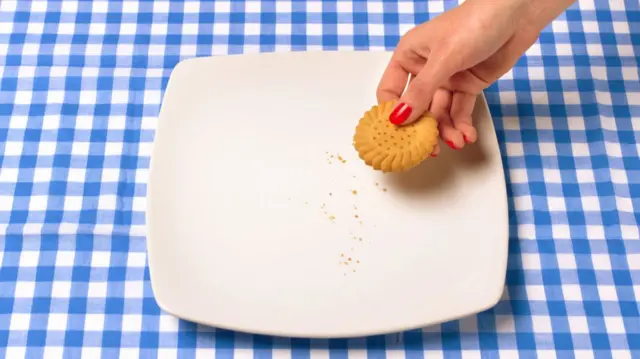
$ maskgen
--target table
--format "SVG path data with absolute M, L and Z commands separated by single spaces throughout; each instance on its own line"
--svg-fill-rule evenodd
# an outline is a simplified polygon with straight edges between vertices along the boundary
M 640 159 L 640 5 L 635 0 L 581 0 L 546 29 L 514 69 L 486 91 L 503 155 L 510 204 L 510 251 L 505 295 L 495 308 L 461 320 L 410 332 L 356 339 L 316 340 L 266 337 L 216 329 L 178 320 L 159 309 L 151 290 L 145 250 L 145 200 L 149 161 L 160 103 L 170 72 L 181 59 L 201 56 L 257 52 L 349 49 L 378 51 L 393 49 L 402 34 L 416 24 L 457 5 L 455 1 L 286 1 L 211 1 L 19 1 L 1 0 L 0 5 L 0 331 L 0 356 L 9 358 L 188 357 L 332 357 L 427 357 L 484 358 L 498 357 L 621 358 L 640 357 Z

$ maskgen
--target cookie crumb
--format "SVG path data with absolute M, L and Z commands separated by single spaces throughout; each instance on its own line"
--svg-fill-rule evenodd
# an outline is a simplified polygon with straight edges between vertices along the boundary
M 358 191 L 357 193 L 357 190 L 352 190 L 353 195 L 357 195 Z
M 356 218 L 360 218 L 359 217 L 357 214 L 353 216 Z
M 387 188 L 383 188 L 383 190 L 382 188 L 383 192 L 387 192 Z

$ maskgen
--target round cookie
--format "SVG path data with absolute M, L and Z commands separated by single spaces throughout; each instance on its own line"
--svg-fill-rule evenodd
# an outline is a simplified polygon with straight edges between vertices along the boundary
M 402 126 L 396 126 L 389 121 L 389 116 L 395 106 L 395 101 L 390 101 L 372 107 L 360 120 L 356 128 L 354 139 L 354 146 L 362 160 L 368 165 L 384 172 L 400 172 L 408 170 L 416 166 L 430 156 L 437 143 L 439 133 L 436 119 L 427 113 L 411 124 Z

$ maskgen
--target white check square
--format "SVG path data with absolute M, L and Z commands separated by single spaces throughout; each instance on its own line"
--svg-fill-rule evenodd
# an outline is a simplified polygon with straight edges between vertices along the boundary
M 102 331 L 104 327 L 105 318 L 105 314 L 96 314 L 92 313 L 90 314 L 86 314 L 85 319 L 84 325 L 84 329 L 88 331 Z
M 561 175 L 559 170 L 555 169 L 549 169 L 545 168 L 544 170 L 543 168 L 543 175 L 545 182 L 554 183 L 561 183 L 562 181 Z
M 307 13 L 322 13 L 322 2 L 316 1 L 308 1 L 306 7 Z
M 564 197 L 549 197 L 547 198 L 549 209 L 550 211 L 555 212 L 566 212 L 566 203 Z
M 581 197 L 582 206 L 584 211 L 600 211 L 601 207 L 600 206 L 600 201 L 599 197 L 593 196 L 585 196 Z
M 111 253 L 106 251 L 94 251 L 93 253 L 92 251 L 91 262 L 91 266 L 95 268 L 104 268 L 109 267 L 110 263 Z
M 81 357 L 84 358 L 101 358 L 101 348 L 99 347 L 83 347 L 81 353 Z
M 64 209 L 67 211 L 79 211 L 82 209 L 83 201 L 84 198 L 80 196 L 66 196 L 64 202 Z
M 622 239 L 632 240 L 636 240 L 640 239 L 640 230 L 638 226 L 628 225 L 622 225 L 621 227 Z
M 168 333 L 177 332 L 179 327 L 179 323 L 178 319 L 170 315 L 161 313 L 160 315 L 159 324 L 159 331 L 163 333 Z
M 72 149 L 72 154 L 75 155 L 81 156 L 88 155 L 89 153 L 90 146 L 90 142 L 79 142 L 75 141 L 77 142 L 73 142 Z
M 48 199 L 48 195 L 32 195 L 29 200 L 29 211 L 45 211 L 47 208 Z
M 616 287 L 613 285 L 598 285 L 597 287 L 600 300 L 605 301 L 618 301 L 618 297 Z
M 169 1 L 160 0 L 156 0 L 154 1 L 153 2 L 153 12 L 156 13 L 168 13 L 170 8 L 170 4 Z
M 540 285 L 527 285 L 526 287 L 526 291 L 528 300 L 535 301 L 545 301 L 546 299 L 546 295 L 544 286 Z
M 528 179 L 526 169 L 516 168 L 512 168 L 514 169 L 510 169 L 510 178 L 512 183 L 527 183 Z
M 70 168 L 68 171 L 67 181 L 70 182 L 81 183 L 85 181 L 86 175 L 86 169 L 82 168 Z
M 146 264 L 146 253 L 142 252 L 131 252 L 128 254 L 127 261 L 127 267 L 134 268 L 144 268 Z
M 35 293 L 35 282 L 29 281 L 20 281 L 16 282 L 14 294 L 15 298 L 33 298 Z
M 587 225 L 586 227 L 588 239 L 593 240 L 601 240 L 605 239 L 605 234 L 603 226 Z
M 98 209 L 102 210 L 111 211 L 116 209 L 118 197 L 115 195 L 102 195 L 99 197 L 98 204 Z
M 571 238 L 570 227 L 567 225 L 561 224 L 557 224 L 552 226 L 552 231 L 554 239 L 569 239 Z
M 88 295 L 87 293 L 88 298 L 106 298 L 107 292 L 107 283 L 105 282 L 90 282 L 88 288 Z
M 142 315 L 138 314 L 124 314 L 122 320 L 122 331 L 127 332 L 140 332 L 142 329 Z
M 540 256 L 536 253 L 524 253 L 520 256 L 522 256 L 522 263 L 523 269 L 528 270 L 540 270 L 541 268 Z
M 245 9 L 246 13 L 260 13 L 261 11 L 261 2 L 259 1 L 246 1 L 245 4 Z
M 577 268 L 575 257 L 573 254 L 567 253 L 559 253 L 558 255 L 557 253 L 557 258 L 559 269 L 567 269 L 572 270 Z
M 569 316 L 568 318 L 570 331 L 573 333 L 579 334 L 588 333 L 589 331 L 588 321 L 587 321 L 586 317 L 582 316 Z
M 38 148 L 38 154 L 44 156 L 51 156 L 55 154 L 56 153 L 56 149 L 57 143 L 55 142 L 43 141 L 39 143 Z
M 20 255 L 20 267 L 35 267 L 38 265 L 39 259 L 39 251 L 25 250 L 23 250 Z
M 50 331 L 65 331 L 67 327 L 67 316 L 66 314 L 58 313 L 50 313 L 47 322 L 47 329 Z
M 575 67 L 571 66 L 560 66 L 559 69 L 561 79 L 566 80 L 575 80 L 576 78 L 576 72 Z
M 144 296 L 144 283 L 141 281 L 129 281 L 125 282 L 125 290 L 124 290 L 126 298 L 131 299 L 135 298 L 136 299 L 143 298 Z
M 54 281 L 52 285 L 52 294 L 51 294 L 53 298 L 68 298 L 70 297 L 71 287 L 71 282 L 67 281 Z
M 536 238 L 536 234 L 535 227 L 533 224 L 521 224 L 523 225 L 519 225 L 517 229 L 518 233 L 518 238 L 521 239 L 526 239 L 530 240 Z
M 553 332 L 550 317 L 541 315 L 533 315 L 532 318 L 534 332 L 539 333 L 551 333 Z
M 28 330 L 30 326 L 30 314 L 20 313 L 12 313 L 9 328 L 12 331 L 21 331 Z
M 338 1 L 336 5 L 337 7 L 337 11 L 340 13 L 352 13 L 353 11 L 353 2 L 350 0 L 346 0 L 348 1 Z M 283 3 L 283 11 L 286 12 L 291 12 L 291 2 L 285 1 L 278 1 L 276 4 L 276 8 L 280 13 L 278 5 L 279 3 Z
M 518 196 L 514 198 L 515 206 L 518 211 L 528 211 L 532 209 L 533 208 L 531 196 Z
M 18 177 L 19 173 L 19 169 L 17 168 L 3 168 L 0 172 L 0 184 L 15 183 L 17 182 Z M 7 207 L 3 207 L 3 209 L 10 209 Z M 34 177 L 36 177 L 35 174 Z
M 540 155 L 543 156 L 555 156 L 557 155 L 557 151 L 555 143 L 549 142 L 541 142 L 539 143 Z
M 578 285 L 573 284 L 569 285 L 562 285 L 563 295 L 565 300 L 570 301 L 582 301 L 583 299 L 581 289 L 582 288 Z
M 15 11 L 17 7 L 17 1 L 7 0 L 2 0 L 4 1 L 0 1 L 0 12 L 9 13 L 11 13 Z

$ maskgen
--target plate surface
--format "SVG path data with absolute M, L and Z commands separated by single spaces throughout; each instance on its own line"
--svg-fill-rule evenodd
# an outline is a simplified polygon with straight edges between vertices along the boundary
M 372 170 L 359 160 L 351 142 L 357 121 L 375 102 L 375 88 L 391 54 L 379 52 L 311 52 L 307 53 L 278 53 L 190 59 L 179 64 L 172 74 L 163 100 L 151 163 L 147 217 L 149 263 L 153 290 L 160 307 L 175 316 L 212 326 L 255 333 L 302 337 L 352 337 L 406 330 L 454 319 L 492 307 L 502 295 L 506 268 L 508 237 L 507 199 L 502 164 L 494 128 L 484 98 L 479 96 L 474 117 L 480 141 L 460 152 L 443 147 L 441 155 L 404 174 L 383 174 Z

